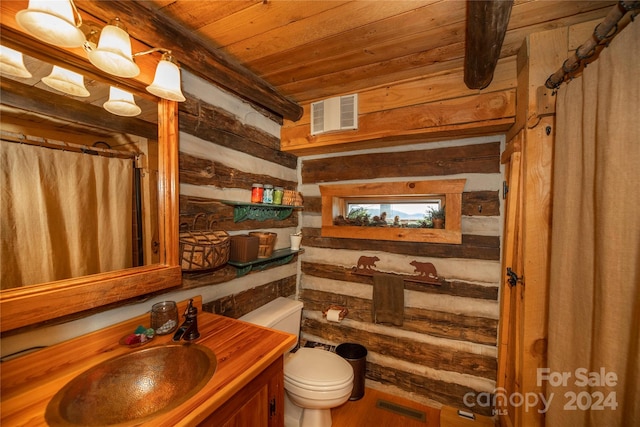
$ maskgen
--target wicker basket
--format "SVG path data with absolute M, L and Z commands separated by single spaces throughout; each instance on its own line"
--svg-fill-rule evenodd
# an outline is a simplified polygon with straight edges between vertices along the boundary
M 199 219 L 204 217 L 204 214 L 198 214 L 194 219 L 190 230 L 185 229 L 189 225 L 182 222 L 179 237 L 179 244 L 181 256 L 181 266 L 183 271 L 202 271 L 215 269 L 227 263 L 229 259 L 230 247 L 229 235 L 224 231 L 210 229 L 213 219 L 207 222 L 207 229 L 195 229 Z
M 258 237 L 259 239 L 258 258 L 268 258 L 272 255 L 275 245 L 277 234 L 272 232 L 250 232 L 249 235 Z

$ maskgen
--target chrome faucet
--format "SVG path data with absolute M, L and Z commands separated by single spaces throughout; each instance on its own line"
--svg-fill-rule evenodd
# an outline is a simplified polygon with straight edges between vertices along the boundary
M 197 307 L 193 307 L 193 299 L 191 299 L 188 304 L 183 316 L 185 319 L 184 323 L 181 325 L 175 333 L 172 340 L 176 343 L 182 339 L 189 341 L 195 340 L 199 338 L 200 334 L 198 330 L 197 321 Z

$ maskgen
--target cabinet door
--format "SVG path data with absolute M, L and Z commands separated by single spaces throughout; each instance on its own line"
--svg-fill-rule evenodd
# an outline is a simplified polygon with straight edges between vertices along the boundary
M 254 396 L 247 401 L 222 427 L 231 427 L 268 426 L 269 422 L 268 403 L 268 386 L 265 385 L 257 391 Z
M 284 391 L 283 358 L 280 357 L 240 390 L 219 408 L 198 425 L 201 427 L 284 427 Z

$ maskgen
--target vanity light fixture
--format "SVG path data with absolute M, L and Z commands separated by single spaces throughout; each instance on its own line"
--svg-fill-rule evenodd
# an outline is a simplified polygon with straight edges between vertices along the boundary
M 134 57 L 156 52 L 163 52 L 162 56 L 157 66 L 154 81 L 146 88 L 149 92 L 161 98 L 179 102 L 184 102 L 185 98 L 181 91 L 180 67 L 169 50 L 158 48 L 133 54 L 130 37 L 124 24 L 116 17 L 101 30 L 96 24 L 83 22 L 73 0 L 29 0 L 28 8 L 20 11 L 15 15 L 19 26 L 29 34 L 42 41 L 61 47 L 83 47 L 91 63 L 102 71 L 119 77 L 132 78 L 140 75 L 140 67 L 134 62 Z
M 16 20 L 19 26 L 28 33 L 41 41 L 63 47 L 81 47 L 85 41 L 85 36 L 83 32 L 80 28 L 82 24 L 82 20 L 72 0 L 56 0 L 52 1 L 42 0 L 29 0 L 28 8 L 20 11 L 16 15 Z
M 136 116 L 141 113 L 141 108 L 135 103 L 133 95 L 129 92 L 123 90 L 116 87 L 111 86 L 110 91 L 109 100 L 104 103 L 103 106 L 106 110 L 113 114 L 122 116 L 131 117 Z
M 42 78 L 42 82 L 52 88 L 67 94 L 79 97 L 88 97 L 90 94 L 84 85 L 84 77 L 80 74 L 74 72 L 54 65 L 51 73 L 47 76 Z
M 22 78 L 31 78 L 32 74 L 25 67 L 22 53 L 7 47 L 0 45 L 0 73 Z
M 134 61 L 132 55 L 131 41 L 127 32 L 126 28 L 118 18 L 115 18 L 106 26 L 102 29 L 96 49 L 88 49 L 88 57 L 90 62 L 98 68 L 110 74 L 121 77 L 130 78 L 136 77 L 141 72 L 138 66 Z

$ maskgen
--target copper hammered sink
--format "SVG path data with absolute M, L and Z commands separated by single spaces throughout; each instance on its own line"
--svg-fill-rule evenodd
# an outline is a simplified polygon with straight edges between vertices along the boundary
M 52 398 L 47 407 L 45 416 L 48 423 L 53 426 L 98 426 L 139 424 L 177 407 L 203 388 L 215 372 L 217 361 L 215 354 L 209 348 L 196 344 L 166 345 L 146 348 L 107 360 L 83 372 L 68 383 Z

